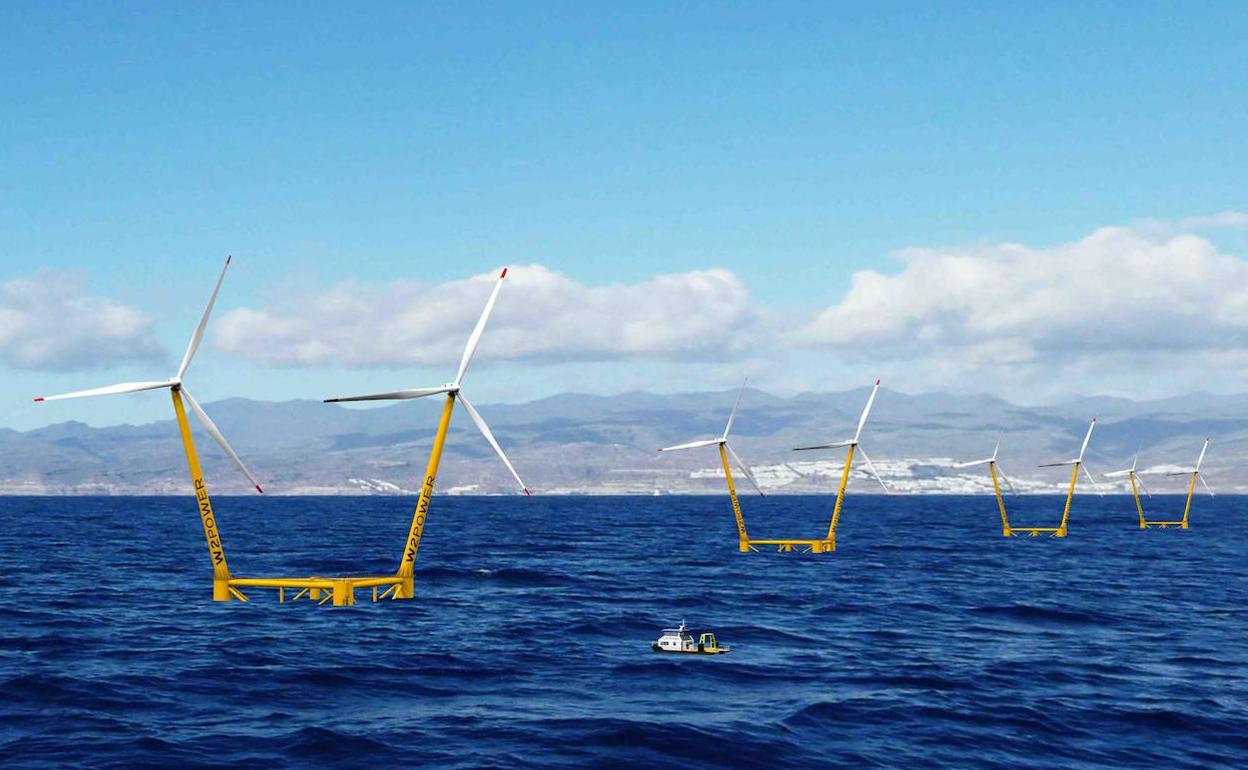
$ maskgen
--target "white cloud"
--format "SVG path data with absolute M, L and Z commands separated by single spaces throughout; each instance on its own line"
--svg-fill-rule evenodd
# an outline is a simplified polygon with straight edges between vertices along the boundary
M 511 267 L 482 346 L 481 357 L 562 361 L 638 358 L 707 358 L 746 352 L 755 337 L 758 316 L 741 281 L 724 269 L 661 275 L 639 283 L 587 287 L 541 265 Z M 222 315 L 216 325 L 216 344 L 242 357 L 274 365 L 363 367 L 457 362 L 468 334 L 482 308 L 497 274 L 492 272 L 434 286 L 412 281 L 375 285 L 345 282 L 322 294 L 268 308 L 241 308 Z
M 1218 227 L 1239 228 L 1248 228 L 1248 213 L 1235 211 L 1227 211 L 1209 215 L 1188 217 L 1182 220 L 1180 224 L 1184 228 L 1192 229 Z
M 152 320 L 136 310 L 114 301 L 88 294 L 83 277 L 66 273 L 43 272 L 33 276 L 0 282 L 0 360 L 15 368 L 65 371 L 105 366 L 128 360 L 155 359 L 162 354 L 154 336 Z
M 1210 240 L 1191 234 L 1170 235 L 1149 227 L 1106 227 L 1074 242 L 1044 249 L 1011 244 L 969 248 L 910 248 L 897 253 L 905 267 L 893 276 L 867 270 L 854 274 L 848 294 L 795 334 L 797 346 L 837 349 L 849 359 L 915 361 L 941 384 L 979 372 L 997 372 L 992 381 L 1024 388 L 1041 376 L 1062 373 L 1085 376 L 1082 388 L 1112 379 L 1140 382 L 1145 368 L 1163 369 L 1238 357 L 1248 335 L 1248 262 L 1219 250 Z

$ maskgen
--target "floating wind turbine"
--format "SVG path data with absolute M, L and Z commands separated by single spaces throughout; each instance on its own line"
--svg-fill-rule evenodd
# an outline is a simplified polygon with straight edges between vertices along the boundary
M 988 465 L 991 473 L 994 478 L 994 486 L 996 486 L 996 478 L 998 477 L 1009 486 L 1011 493 L 1015 496 L 1019 495 L 1004 472 L 997 458 L 1001 442 L 998 438 L 991 457 L 985 459 L 954 464 L 949 467 L 956 468 L 964 468 L 982 465 Z
M 998 438 L 991 457 L 985 459 L 954 464 L 951 468 L 966 468 L 987 464 L 1003 523 L 1003 532 L 1005 536 L 1010 536 L 1011 532 L 1005 506 L 998 479 L 1004 480 L 1014 496 L 1018 494 L 1009 479 L 1004 473 L 997 459 L 1001 442 Z
M 1194 467 L 1173 472 L 1167 473 L 1166 476 L 1182 476 L 1190 474 L 1191 478 L 1185 504 L 1183 517 L 1180 521 L 1162 522 L 1144 522 L 1141 527 L 1156 526 L 1164 528 L 1175 525 L 1187 530 L 1189 526 L 1189 517 L 1197 482 L 1201 484 L 1212 498 L 1216 495 L 1205 481 L 1200 469 L 1207 451 L 1210 440 L 1206 438 Z
M 246 467 L 215 424 L 192 396 L 183 379 L 200 345 L 212 311 L 231 259 L 228 256 L 197 326 L 190 340 L 176 374 L 166 380 L 122 383 L 98 388 L 36 398 L 34 402 L 43 402 L 104 395 L 121 394 L 166 388 L 171 389 L 177 406 L 179 393 L 184 397 L 201 425 L 221 447 L 257 491 L 263 493 L 261 486 Z
M 484 329 L 491 314 L 507 272 L 505 267 L 498 278 L 483 310 L 469 337 L 453 382 L 441 386 L 418 388 L 374 394 L 331 398 L 325 399 L 326 403 L 387 400 L 406 400 L 441 394 L 447 394 L 447 409 L 451 408 L 456 400 L 460 402 L 476 427 L 504 464 L 524 493 L 528 495 L 530 491 L 521 479 L 510 461 L 495 438 L 488 425 L 462 392 L 461 383 L 479 345 Z
M 761 495 L 765 495 L 752 472 L 730 445 L 728 438 L 734 423 L 736 415 L 748 381 L 748 376 L 740 388 L 722 435 L 715 438 L 700 440 L 657 449 L 661 452 L 669 452 L 711 446 L 717 446 L 734 460 L 737 466 L 755 489 Z M 730 485 L 732 484 L 730 472 L 726 470 Z M 726 458 L 723 464 L 727 465 Z
M 841 448 L 848 448 L 842 472 L 828 533 L 824 540 L 816 542 L 812 549 L 817 552 L 835 550 L 835 536 L 838 525 L 855 452 L 861 453 L 870 473 L 880 484 L 887 494 L 891 494 L 891 490 L 879 475 L 869 457 L 860 446 L 860 438 L 880 386 L 880 380 L 876 379 L 860 418 L 853 439 L 826 444 L 798 447 L 793 451 L 804 451 Z
M 191 395 L 184 384 L 184 378 L 201 342 L 213 308 L 231 260 L 228 256 L 175 375 L 163 381 L 132 382 L 51 396 L 35 398 L 37 402 L 165 389 L 170 391 L 174 409 L 197 500 L 201 520 L 213 567 L 213 601 L 248 600 L 237 588 L 240 583 L 230 575 L 221 539 L 183 404 L 183 397 L 202 426 L 214 439 L 258 492 L 264 491 L 217 427 Z
M 1139 472 L 1137 472 L 1138 452 L 1133 457 L 1130 466 L 1126 469 L 1102 474 L 1106 478 L 1115 479 L 1126 478 L 1136 506 L 1141 528 L 1147 528 L 1148 524 L 1146 520 L 1141 498 L 1139 494 L 1141 490 L 1151 498 L 1151 494 L 1145 487 Z
M 529 495 L 530 491 L 521 479 L 499 444 L 485 421 L 464 395 L 461 387 L 464 376 L 476 352 L 483 332 L 496 301 L 507 272 L 505 267 L 500 274 L 481 314 L 469 337 L 453 382 L 441 386 L 410 389 L 369 395 L 342 397 L 326 399 L 327 403 L 386 400 L 403 400 L 445 394 L 446 398 L 431 452 L 419 499 L 397 575 L 403 581 L 382 594 L 394 598 L 412 598 L 414 563 L 421 538 L 455 401 L 460 402 L 476 427 L 507 468 L 525 495 Z
M 892 494 L 892 491 L 879 475 L 869 457 L 860 444 L 861 435 L 867 420 L 880 386 L 880 380 L 876 379 L 866 404 L 860 416 L 854 436 L 850 439 L 827 444 L 799 447 L 792 451 L 804 451 L 841 448 L 847 447 L 848 449 L 845 473 L 847 481 L 851 462 L 855 449 L 861 454 L 871 474 L 883 488 L 886 494 Z
M 1090 424 L 1084 440 L 1081 446 L 1079 454 L 1076 458 L 1069 460 L 1051 463 L 1042 464 L 1038 467 L 1052 467 L 1073 466 L 1076 475 L 1081 469 L 1085 476 L 1099 495 L 1103 493 L 1100 486 L 1088 470 L 1084 464 L 1084 457 L 1092 434 L 1096 424 L 1096 418 L 1093 418 Z M 1073 490 L 1073 482 L 1071 487 Z
M 723 432 L 719 437 L 694 441 L 658 449 L 659 452 L 669 452 L 717 445 L 720 456 L 739 534 L 739 550 L 743 552 L 752 550 L 746 529 L 729 461 L 729 455 L 750 483 L 760 495 L 765 495 L 752 472 L 730 445 L 728 439 L 748 380 L 748 376 L 743 382 L 733 406 Z

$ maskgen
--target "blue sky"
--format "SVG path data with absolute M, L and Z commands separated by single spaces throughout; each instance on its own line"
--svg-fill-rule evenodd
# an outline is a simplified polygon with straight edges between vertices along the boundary
M 1150 375 L 1136 387 L 1137 364 L 1087 356 L 1060 363 L 1068 378 L 1053 386 L 1050 341 L 1019 332 L 998 347 L 952 342 L 946 306 L 928 307 L 928 319 L 891 320 L 892 338 L 861 331 L 851 338 L 814 321 L 830 308 L 875 305 L 851 294 L 856 270 L 896 277 L 907 269 L 895 252 L 912 247 L 942 250 L 936 260 L 983 258 L 986 271 L 1011 264 L 1001 243 L 1023 244 L 1033 260 L 1089 258 L 1072 245 L 1111 225 L 1140 236 L 1092 244 L 1102 267 L 1160 259 L 1173 268 L 1191 257 L 1175 237 L 1199 238 L 1217 249 L 1200 277 L 1173 297 L 1147 296 L 1152 272 L 1125 286 L 1106 285 L 1128 297 L 1107 313 L 1137 318 L 1145 301 L 1222 307 L 1208 333 L 1160 345 L 1192 355 L 1191 366 L 1240 366 L 1237 348 L 1208 340 L 1238 331 L 1240 299 L 1212 290 L 1237 277 L 1247 229 L 1237 218 L 1197 219 L 1248 209 L 1244 196 L 1248 18 L 1237 4 L 794 4 L 376 4 L 30 4 L 2 3 L 0 16 L 0 281 L 80 282 L 81 299 L 128 307 L 154 321 L 117 365 L 7 356 L 0 331 L 0 425 L 23 428 L 71 418 L 103 423 L 164 417 L 143 395 L 32 410 L 30 395 L 171 374 L 224 255 L 236 255 L 217 314 L 248 308 L 280 321 L 307 311 L 347 280 L 378 291 L 391 308 L 506 265 L 538 265 L 576 285 L 551 297 L 707 270 L 727 271 L 748 295 L 749 311 L 724 320 L 735 345 L 684 341 L 654 351 L 589 340 L 583 352 L 555 344 L 482 362 L 477 400 L 523 400 L 565 390 L 725 388 L 746 370 L 772 390 L 843 389 L 882 371 L 898 389 L 992 390 L 1025 400 L 1082 392 L 1165 394 L 1196 382 Z M 222 345 L 215 328 L 192 373 L 200 399 L 318 397 L 346 391 L 444 382 L 451 374 L 441 359 L 385 360 L 350 366 L 283 360 L 274 352 Z M 888 283 L 878 302 L 912 304 L 916 280 Z M 916 334 L 943 340 L 926 351 L 888 352 Z M 996 325 L 963 308 L 962 332 Z M 34 319 L 23 284 L 9 291 Z M 296 344 L 294 336 L 272 335 L 264 344 Z M 502 302 L 526 303 L 510 286 Z

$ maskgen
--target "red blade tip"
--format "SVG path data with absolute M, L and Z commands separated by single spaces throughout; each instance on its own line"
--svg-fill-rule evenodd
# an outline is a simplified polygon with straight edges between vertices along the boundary
M 34 397 L 34 402 L 38 403 L 46 401 L 44 397 Z
M 508 268 L 504 267 L 500 275 L 500 280 L 504 278 L 505 278 L 506 274 L 507 274 Z
M 880 379 L 877 378 L 875 385 L 880 385 Z
M 264 492 L 260 485 L 255 485 L 256 490 L 261 494 L 264 494 Z
M 524 487 L 524 494 L 527 496 L 531 496 L 531 490 L 526 487 L 525 489 Z
M 226 264 L 229 265 L 232 259 L 232 255 L 227 255 L 227 260 Z

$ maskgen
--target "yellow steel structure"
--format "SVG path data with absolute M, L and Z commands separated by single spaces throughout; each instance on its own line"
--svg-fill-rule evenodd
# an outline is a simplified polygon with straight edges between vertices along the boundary
M 1024 535 L 1034 537 L 1047 534 L 1053 537 L 1063 538 L 1067 536 L 1069 516 L 1080 471 L 1083 471 L 1090 481 L 1095 484 L 1082 462 L 1091 436 L 1096 424 L 1094 417 L 1090 424 L 1079 454 L 1078 458 L 1064 462 L 1047 464 L 1040 467 L 1054 467 L 1070 465 L 1072 470 L 1061 519 L 1057 527 L 1017 527 L 1010 524 L 999 480 L 999 472 L 997 454 L 1000 445 L 999 441 L 992 457 L 988 459 L 956 464 L 952 467 L 959 468 L 980 465 L 987 465 L 992 479 L 994 493 L 1002 522 L 1003 536 L 1008 537 Z M 1008 484 L 1009 480 L 1000 474 Z
M 186 412 L 184 398 L 209 434 L 216 440 L 258 491 L 263 491 L 220 432 L 185 388 L 182 379 L 202 339 L 206 325 L 230 262 L 228 257 L 176 376 L 162 381 L 127 383 L 90 390 L 38 398 L 35 402 L 169 388 L 212 567 L 214 601 L 250 601 L 244 588 L 276 588 L 279 602 L 306 600 L 322 605 L 349 606 L 355 603 L 357 591 L 371 589 L 371 600 L 413 598 L 413 568 L 430 502 L 455 400 L 461 400 L 470 416 L 515 475 L 514 471 L 481 418 L 460 393 L 459 382 L 476 347 L 506 271 L 502 274 L 469 342 L 455 383 L 417 394 L 446 393 L 447 397 L 432 448 L 420 496 L 397 571 L 394 575 L 330 577 L 234 577 L 230 571 L 216 517 L 205 481 Z M 394 393 L 380 397 L 395 397 Z
M 728 440 L 745 387 L 743 383 L 729 417 L 725 430 L 721 436 L 662 448 L 657 451 L 665 452 L 717 445 L 738 533 L 738 552 L 758 552 L 760 546 L 775 546 L 778 552 L 825 553 L 835 551 L 836 534 L 855 451 L 859 446 L 859 439 L 879 387 L 877 380 L 861 416 L 855 437 L 848 441 L 814 447 L 803 447 L 798 450 L 847 447 L 848 449 L 828 532 L 824 539 L 796 539 L 792 538 L 758 539 L 749 537 L 743 515 L 730 462 L 730 456 L 761 496 L 762 490 L 752 473 L 732 448 Z M 872 465 L 871 472 L 879 479 Z M 871 465 L 864 452 L 862 457 Z
M 1125 476 L 1129 479 L 1133 497 L 1137 510 L 1140 529 L 1158 528 L 1165 529 L 1172 527 L 1183 529 L 1189 528 L 1190 517 L 1197 481 L 1201 483 L 1212 497 L 1213 493 L 1201 476 L 1200 469 L 1209 444 L 1209 439 L 1206 439 L 1195 466 L 1191 469 L 1168 474 L 1172 476 L 1190 475 L 1190 479 L 1182 517 L 1178 520 L 1147 520 L 1139 493 L 1139 484 L 1134 459 L 1130 469 L 1106 475 L 1111 477 L 1118 476 Z
M 877 378 L 858 422 L 854 438 L 830 444 L 794 448 L 798 451 L 846 448 L 846 455 L 841 474 L 828 530 L 825 538 L 818 540 L 803 540 L 793 539 L 758 541 L 752 542 L 776 545 L 779 552 L 790 552 L 799 547 L 805 553 L 822 553 L 836 551 L 836 534 L 839 524 L 855 455 L 860 453 L 871 475 L 877 480 L 887 495 L 892 493 L 880 476 L 860 443 L 861 435 L 880 387 L 880 380 Z

